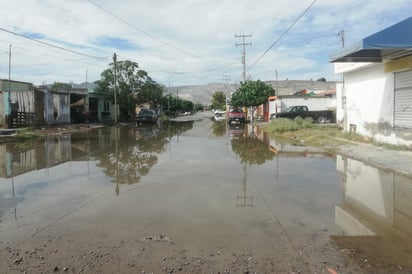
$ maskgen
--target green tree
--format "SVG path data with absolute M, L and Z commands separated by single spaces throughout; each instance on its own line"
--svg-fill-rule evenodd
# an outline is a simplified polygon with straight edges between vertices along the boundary
M 192 101 L 186 100 L 181 100 L 180 107 L 181 105 L 181 112 L 192 112 L 194 107 L 194 105 Z
M 148 77 L 147 81 L 144 83 L 137 94 L 136 99 L 139 104 L 147 103 L 151 106 L 149 107 L 156 109 L 162 102 L 162 96 L 164 89 L 164 87 L 153 80 L 149 77 Z
M 66 83 L 54 82 L 54 83 L 51 87 L 52 90 L 71 90 L 72 88 L 72 86 L 71 85 Z
M 197 102 L 194 106 L 194 111 L 203 111 L 204 107 L 202 104 L 198 103 Z
M 161 102 L 163 110 L 166 115 L 173 116 L 183 112 L 190 112 L 194 111 L 195 107 L 194 103 L 191 101 L 183 99 L 180 98 L 171 94 L 167 94 L 166 96 L 162 97 Z
M 240 86 L 232 95 L 231 101 L 231 105 L 235 107 L 256 107 L 260 105 L 266 101 L 268 97 L 275 94 L 274 89 L 269 85 L 259 80 L 255 81 L 251 81 L 241 82 Z
M 259 80 L 255 81 L 251 81 L 241 82 L 240 86 L 232 95 L 231 102 L 231 106 L 236 107 L 251 107 L 253 112 L 256 107 L 262 104 L 267 101 L 268 97 L 275 94 L 275 90 L 269 85 Z
M 221 91 L 217 91 L 213 93 L 212 98 L 212 103 L 211 105 L 212 109 L 225 109 L 226 101 L 226 95 Z
M 136 96 L 141 89 L 150 78 L 146 71 L 139 69 L 138 63 L 126 60 L 127 61 L 117 61 L 116 64 L 117 88 L 117 101 L 120 111 L 119 116 L 120 120 L 128 120 L 132 117 L 134 117 L 137 100 Z M 97 86 L 95 91 L 108 94 L 114 98 L 114 63 L 110 63 L 108 68 L 101 73 L 101 80 L 96 81 Z

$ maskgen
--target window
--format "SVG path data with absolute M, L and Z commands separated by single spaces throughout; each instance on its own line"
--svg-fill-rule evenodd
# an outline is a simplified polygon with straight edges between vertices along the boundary
M 105 112 L 109 112 L 110 110 L 110 106 L 108 101 L 104 101 L 103 106 L 103 111 Z

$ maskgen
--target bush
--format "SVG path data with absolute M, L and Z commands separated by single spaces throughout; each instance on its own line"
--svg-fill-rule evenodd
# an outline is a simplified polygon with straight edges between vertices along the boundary
M 312 127 L 313 121 L 313 119 L 311 118 L 302 119 L 301 117 L 297 117 L 293 120 L 284 118 L 278 118 L 271 121 L 268 126 L 267 129 L 268 132 L 278 132 L 280 133 L 290 131 L 295 131 L 303 128 L 307 128 Z

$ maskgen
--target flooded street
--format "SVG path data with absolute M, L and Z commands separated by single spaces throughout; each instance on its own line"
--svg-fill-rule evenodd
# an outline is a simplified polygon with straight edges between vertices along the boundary
M 215 122 L 205 115 L 198 120 L 158 125 L 124 126 L 94 129 L 86 133 L 71 133 L 48 137 L 30 144 L 1 144 L 0 213 L 0 273 L 46 273 L 50 272 L 87 273 L 257 273 L 412 273 L 412 179 L 377 169 L 366 164 L 343 156 L 328 157 L 314 150 L 278 144 L 257 128 L 239 126 L 227 128 L 225 122 Z

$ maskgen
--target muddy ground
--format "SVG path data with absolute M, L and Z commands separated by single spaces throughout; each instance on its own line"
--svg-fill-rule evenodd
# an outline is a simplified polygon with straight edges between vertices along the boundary
M 397 253 L 391 256 L 383 242 L 377 237 L 339 237 L 339 230 L 333 229 L 333 206 L 340 193 L 332 194 L 329 200 L 325 185 L 320 185 L 320 191 L 305 193 L 314 198 L 307 201 L 308 208 L 298 206 L 303 194 L 295 190 L 281 192 L 281 174 L 278 184 L 272 184 L 273 171 L 269 169 L 268 184 L 264 178 L 264 171 L 260 170 L 258 176 L 253 174 L 253 169 L 248 171 L 248 194 L 254 197 L 253 207 L 236 207 L 236 194 L 241 188 L 242 174 L 224 175 L 235 164 L 230 161 L 224 171 L 215 174 L 197 165 L 196 159 L 178 155 L 193 152 L 190 148 L 192 139 L 181 136 L 170 150 L 176 154 L 165 154 L 166 160 L 158 159 L 159 169 L 153 168 L 151 175 L 135 185 L 121 185 L 115 196 L 113 184 L 106 184 L 93 193 L 95 188 L 83 189 L 80 194 L 61 198 L 49 204 L 41 214 L 29 209 L 20 213 L 19 223 L 8 222 L 0 223 L 0 273 L 333 273 L 412 273 L 412 263 L 407 249 L 403 257 Z M 50 128 L 38 130 L 36 134 L 59 134 L 64 131 L 85 131 L 87 127 L 63 129 Z M 323 222 L 324 218 L 313 214 L 328 207 L 328 223 Z M 203 141 L 203 145 L 213 155 L 215 142 Z M 89 180 L 96 184 L 100 179 L 91 174 Z M 68 174 L 72 174 L 76 167 L 66 166 Z M 216 150 L 220 151 L 227 146 L 224 141 Z M 178 148 L 183 144 L 189 149 Z M 210 166 L 216 160 L 210 159 Z
M 175 241 L 166 235 L 137 234 L 132 237 L 121 237 L 108 235 L 104 237 L 98 236 L 101 232 L 94 235 L 90 233 L 46 233 L 48 236 L 36 236 L 22 243 L 8 242 L 1 242 L 0 258 L 2 263 L 0 268 L 2 273 L 50 273 L 54 272 L 79 273 L 333 273 L 411 273 L 402 266 L 386 262 L 384 258 L 374 257 L 360 253 L 353 248 L 343 248 L 335 246 L 334 242 L 319 246 L 310 243 L 292 248 L 287 239 L 279 239 L 274 235 L 275 241 L 265 242 L 258 236 L 248 240 L 256 242 L 251 242 L 248 247 L 241 245 L 237 248 L 224 244 L 212 243 L 195 246 L 189 243 Z M 268 230 L 260 227 L 259 230 L 269 237 L 271 236 Z

